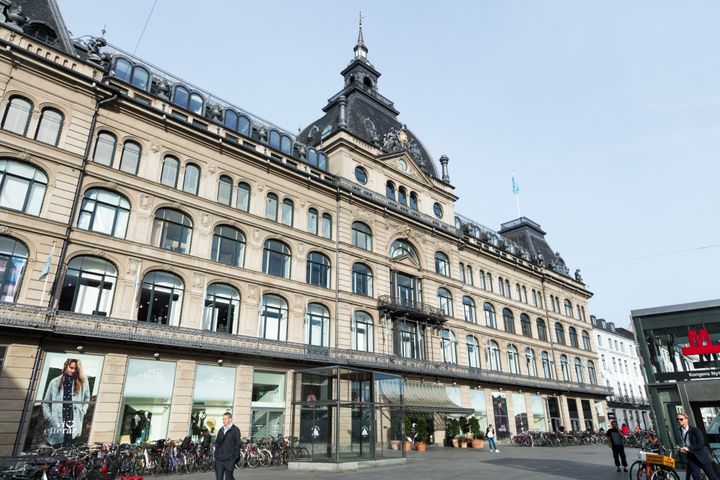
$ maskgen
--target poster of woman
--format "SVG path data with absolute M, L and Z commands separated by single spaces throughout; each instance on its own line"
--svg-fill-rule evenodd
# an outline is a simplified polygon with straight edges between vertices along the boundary
M 25 444 L 25 451 L 42 445 L 59 446 L 67 446 L 87 442 L 99 384 L 98 379 L 102 371 L 103 357 L 99 356 L 83 355 L 48 352 L 46 356 L 36 394 L 36 402 L 32 411 L 29 431 Z

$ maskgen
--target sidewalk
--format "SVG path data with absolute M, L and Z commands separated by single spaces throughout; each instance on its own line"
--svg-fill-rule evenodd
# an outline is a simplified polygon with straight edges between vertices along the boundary
M 410 452 L 407 465 L 363 470 L 347 473 L 291 472 L 285 467 L 276 467 L 235 470 L 235 478 L 239 480 L 251 479 L 278 480 L 373 480 L 380 478 L 415 479 L 469 479 L 486 478 L 508 480 L 628 480 L 628 473 L 616 473 L 610 449 L 603 445 L 575 447 L 522 447 L 500 446 L 501 453 L 491 453 L 486 449 L 481 450 L 432 447 L 422 454 Z M 177 476 L 158 476 L 157 480 L 214 480 L 216 475 L 212 472 Z M 626 449 L 629 464 L 637 460 L 637 449 Z M 678 472 L 680 479 L 684 480 L 684 473 Z

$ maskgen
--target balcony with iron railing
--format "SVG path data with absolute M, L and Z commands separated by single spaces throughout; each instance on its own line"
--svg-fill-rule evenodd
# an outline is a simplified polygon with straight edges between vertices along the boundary
M 632 406 L 649 406 L 649 402 L 647 398 L 641 396 L 629 395 L 613 395 L 607 397 L 608 403 L 618 404 Z
M 453 364 L 413 359 L 386 354 L 271 340 L 256 337 L 236 335 L 184 327 L 177 327 L 131 320 L 81 314 L 38 307 L 8 303 L 0 303 L 0 327 L 7 332 L 11 329 L 40 332 L 67 337 L 80 337 L 84 343 L 91 340 L 102 340 L 157 347 L 170 347 L 199 352 L 224 352 L 237 355 L 291 361 L 302 364 L 344 365 L 428 377 L 462 380 L 475 384 L 511 385 L 523 388 L 606 396 L 612 393 L 611 389 L 596 385 L 568 382 L 561 382 L 524 375 L 513 374 Z
M 445 314 L 440 308 L 415 300 L 399 298 L 389 295 L 379 296 L 378 303 L 378 308 L 381 313 L 387 313 L 393 317 L 402 317 L 410 320 L 423 321 L 434 326 L 440 326 L 447 321 Z

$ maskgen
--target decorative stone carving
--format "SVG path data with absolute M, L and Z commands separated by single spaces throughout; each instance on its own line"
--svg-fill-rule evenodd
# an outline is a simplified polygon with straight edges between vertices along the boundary
M 3 234 L 10 234 L 14 231 L 9 227 L 7 226 L 2 225 L 4 226 L 0 226 L 0 233 Z
M 157 75 L 153 75 L 151 81 L 151 92 L 166 100 L 171 101 L 173 83 L 165 78 Z
M 212 174 L 214 174 L 216 171 L 217 170 L 215 166 L 213 165 L 209 165 L 208 168 L 208 172 Z
M 172 207 L 176 209 L 180 209 L 182 206 L 182 204 L 180 202 L 176 201 L 172 203 Z
M 113 190 L 117 189 L 117 183 L 113 182 L 109 182 L 105 185 L 110 189 Z
M 27 23 L 28 18 L 23 12 L 22 6 L 15 4 L 11 4 L 6 8 L 5 13 L 7 23 L 16 27 L 21 27 Z
M 369 117 L 365 117 L 362 122 L 367 134 L 370 138 L 372 143 L 377 146 L 381 145 L 380 144 L 380 137 L 377 132 L 375 125 Z
M 27 151 L 22 151 L 19 156 L 21 160 L 26 160 L 26 161 L 31 159 L 31 154 Z
M 204 286 L 205 279 L 205 275 L 198 272 L 193 273 L 193 278 L 192 283 L 194 288 L 200 288 Z
M 254 229 L 253 232 L 253 239 L 257 242 L 259 242 L 261 234 L 261 231 L 258 229 Z
M 206 117 L 211 120 L 223 121 L 222 120 L 224 108 L 220 105 L 216 103 L 212 103 L 208 102 L 206 106 Z
M 210 215 L 207 213 L 203 213 L 201 220 L 202 225 L 206 227 L 209 226 L 210 222 Z
M 156 153 L 160 151 L 161 147 L 160 145 L 155 144 L 151 144 L 150 149 L 153 153 Z
M 583 278 L 582 278 L 580 269 L 576 269 L 574 273 L 575 280 L 580 283 L 583 283 Z
M 102 249 L 97 248 L 92 251 L 93 255 L 100 257 L 104 257 L 105 253 Z
M 545 260 L 543 255 L 539 250 L 536 251 L 535 259 L 535 263 L 539 265 L 544 267 L 545 265 Z
M 303 243 L 299 243 L 297 249 L 298 253 L 302 256 L 304 256 L 305 252 L 305 244 Z
M 142 194 L 140 198 L 140 206 L 141 208 L 146 210 L 150 207 L 151 201 L 151 200 L 150 196 L 146 194 Z
M 388 152 L 407 151 L 418 165 L 425 166 L 426 161 L 421 154 L 420 149 L 415 140 L 411 139 L 408 131 L 404 123 L 398 131 L 394 126 L 383 136 L 382 149 Z
M 266 186 L 262 184 L 258 184 L 257 186 L 257 190 L 260 192 L 264 191 L 265 187 Z

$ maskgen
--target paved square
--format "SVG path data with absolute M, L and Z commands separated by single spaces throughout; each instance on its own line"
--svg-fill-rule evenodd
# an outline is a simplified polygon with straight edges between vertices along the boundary
M 496 480 L 555 480 L 566 479 L 585 480 L 628 480 L 628 473 L 616 473 L 610 449 L 606 446 L 591 446 L 556 448 L 548 447 L 529 448 L 500 445 L 501 453 L 491 453 L 486 449 L 481 450 L 434 447 L 422 454 L 411 452 L 407 465 L 365 469 L 355 472 L 341 473 L 291 472 L 285 467 L 277 467 L 235 470 L 235 479 L 292 480 L 357 480 L 385 478 L 416 480 L 433 479 L 447 480 L 456 478 L 471 479 L 486 478 Z M 212 480 L 216 475 L 212 472 L 178 476 L 162 476 L 157 479 L 178 480 Z M 637 449 L 626 449 L 629 465 L 637 459 Z M 685 475 L 679 472 L 681 480 Z

